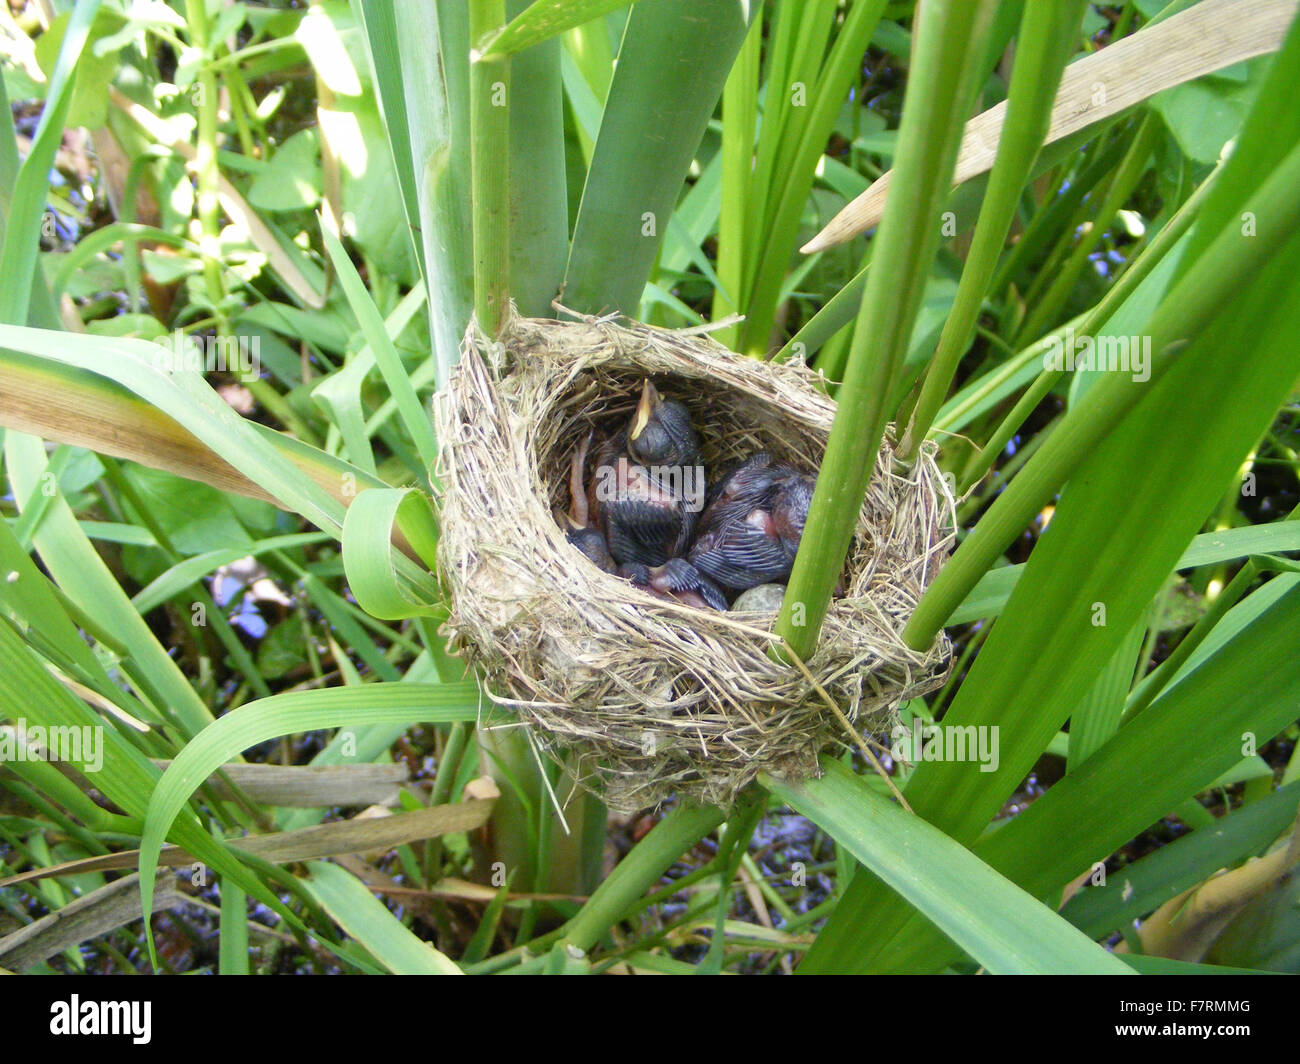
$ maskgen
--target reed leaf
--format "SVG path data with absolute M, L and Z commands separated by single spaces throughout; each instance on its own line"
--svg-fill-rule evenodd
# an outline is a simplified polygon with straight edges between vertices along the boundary
M 986 34 L 993 12 L 992 4 L 933 2 L 923 6 L 913 65 L 914 83 L 926 88 L 909 93 L 904 106 L 897 165 L 908 195 L 895 197 L 878 235 L 833 425 L 808 518 L 776 630 L 799 657 L 809 658 L 850 543 L 861 504 L 890 413 L 889 405 L 941 234 L 940 211 L 948 190 L 963 119 L 973 101 Z
M 635 316 L 684 178 L 748 27 L 744 5 L 729 1 L 701 6 L 694 0 L 657 0 L 634 5 L 625 31 L 577 217 L 565 275 L 564 304 L 575 310 L 590 313 L 618 311 Z M 654 112 L 646 111 L 645 100 L 655 100 Z

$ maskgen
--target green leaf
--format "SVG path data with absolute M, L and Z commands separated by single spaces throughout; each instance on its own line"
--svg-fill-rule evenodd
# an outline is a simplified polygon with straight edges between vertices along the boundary
M 84 49 L 76 59 L 73 93 L 65 122 L 67 127 L 83 126 L 92 129 L 104 127 L 108 112 L 108 89 L 120 65 L 119 57 L 114 51 L 106 52 L 94 46 Z M 37 62 L 48 77 L 55 71 L 57 60 L 75 12 L 65 11 L 56 17 L 35 41 L 34 51 Z M 89 40 L 97 46 L 109 31 L 121 22 L 117 13 L 106 10 L 92 16 L 93 24 Z
M 349 54 L 346 31 L 350 29 L 347 5 L 340 3 L 321 3 L 313 5 L 303 17 L 294 35 L 307 53 L 318 75 L 333 95 L 342 96 L 359 96 L 363 90 L 359 74 Z
M 305 889 L 348 934 L 363 946 L 393 974 L 463 974 L 453 962 L 426 942 L 419 939 L 386 908 L 358 878 L 343 869 L 326 861 L 312 861 L 308 863 L 309 875 L 302 882 Z
M 825 759 L 823 778 L 794 786 L 765 776 L 761 781 L 781 799 L 811 819 L 993 974 L 1022 973 L 1125 974 L 1125 966 L 1055 913 L 925 821 L 911 815 L 872 788 L 837 761 Z
M 1098 938 L 1153 911 L 1188 888 L 1213 876 L 1217 871 L 1260 853 L 1283 833 L 1294 819 L 1300 798 L 1300 781 L 1219 818 L 1212 829 L 1194 831 L 1108 876 L 1105 885 L 1082 888 L 1062 909 L 1062 915 L 1091 937 Z
M 566 271 L 563 303 L 587 314 L 618 310 L 634 317 L 684 179 L 748 27 L 742 4 L 730 1 L 700 5 L 697 0 L 657 0 L 632 7 L 579 209 Z M 646 112 L 646 100 L 654 100 L 653 114 Z
M 342 523 L 342 507 L 286 457 L 284 451 L 303 446 L 289 439 L 276 447 L 263 438 L 257 426 L 236 414 L 199 373 L 183 369 L 171 373 L 169 348 L 137 340 L 95 338 L 81 335 L 0 325 L 0 346 L 115 381 L 145 401 L 158 412 L 166 414 L 254 482 L 324 530 L 337 533 Z
M 129 465 L 123 469 L 123 476 L 130 484 L 139 500 L 147 510 L 150 522 L 164 531 L 172 547 L 179 553 L 191 554 L 227 547 L 241 547 L 246 555 L 253 544 L 229 496 L 209 486 L 182 479 L 164 471 Z
M 441 612 L 439 587 L 431 576 L 412 586 L 402 579 L 393 562 L 392 536 L 399 519 L 413 546 L 433 564 L 436 547 L 436 527 L 427 497 L 416 491 L 396 489 L 371 489 L 361 493 L 349 508 L 343 530 L 343 561 L 350 587 L 359 604 L 371 615 L 386 620 L 435 615 Z
M 89 646 L 71 617 L 51 580 L 38 569 L 16 538 L 9 522 L 0 522 L 0 570 L 6 574 L 6 579 L 0 582 L 0 601 L 8 614 L 27 628 L 29 642 L 38 632 L 43 642 L 43 653 L 54 663 L 112 701 L 126 708 L 127 698 L 109 676 L 104 666 Z M 131 705 L 128 711 L 152 723 L 160 723 L 161 717 L 130 699 Z
M 302 618 L 291 614 L 287 619 L 272 626 L 258 643 L 256 658 L 257 673 L 264 679 L 269 680 L 280 678 L 307 662 Z
M 282 694 L 251 702 L 220 717 L 181 750 L 153 789 L 148 804 L 140 847 L 140 883 L 144 912 L 151 909 L 158 854 L 176 819 L 194 791 L 220 766 L 251 746 L 284 735 L 333 727 L 356 728 L 388 722 L 415 723 L 475 721 L 480 713 L 478 685 L 468 682 L 442 685 L 378 684 Z
M 355 315 L 387 386 L 397 405 L 399 414 L 420 456 L 424 468 L 416 471 L 426 484 L 436 461 L 437 451 L 431 420 L 414 387 L 372 298 L 339 240 L 326 225 L 322 230 L 325 247 L 335 267 L 340 284 Z
M 1128 954 L 1121 955 L 1124 963 L 1140 974 L 1161 976 L 1188 975 L 1224 976 L 1229 975 L 1277 975 L 1282 973 L 1249 968 L 1233 967 L 1176 960 L 1167 958 Z
M 523 51 L 564 32 L 604 16 L 617 9 L 628 6 L 631 0 L 536 0 L 498 31 L 490 35 L 478 46 L 488 56 L 501 56 Z
M 181 592 L 220 567 L 250 556 L 257 557 L 265 553 L 325 542 L 331 538 L 322 533 L 303 533 L 274 537 L 258 541 L 249 547 L 239 547 L 213 550 L 187 558 L 166 570 L 132 598 L 132 603 L 140 614 L 146 614 L 168 599 Z
M 1070 718 L 1069 747 L 1067 771 L 1072 771 L 1108 740 L 1119 726 L 1147 631 L 1145 621 L 1139 621 L 1100 672 Z
M 1260 86 L 1261 75 L 1267 68 L 1267 60 L 1261 58 L 1250 63 L 1249 68 L 1255 75 L 1247 82 L 1236 82 L 1217 76 L 1209 76 L 1166 90 L 1151 98 L 1150 105 L 1162 118 L 1185 154 L 1198 163 L 1213 163 L 1220 155 L 1226 143 L 1237 135 Z
M 318 130 L 306 129 L 290 137 L 275 153 L 251 184 L 247 196 L 250 203 L 260 210 L 275 212 L 308 209 L 320 202 L 322 183 Z
M 1273 524 L 1248 526 L 1220 530 L 1196 536 L 1170 571 L 1196 568 L 1238 560 L 1255 554 L 1280 553 L 1300 550 L 1300 524 L 1292 522 L 1278 522 Z M 948 624 L 955 625 L 999 615 L 1024 571 L 1024 564 L 997 568 L 987 572 L 948 619 Z
M 27 304 L 33 285 L 50 172 L 60 145 L 73 93 L 73 86 L 81 55 L 99 7 L 99 0 L 79 0 L 68 22 L 46 93 L 46 101 L 30 150 L 17 175 L 11 198 L 6 205 L 3 233 L 3 247 L 0 251 L 0 274 L 6 281 L 0 288 L 0 323 L 22 324 L 27 321 Z

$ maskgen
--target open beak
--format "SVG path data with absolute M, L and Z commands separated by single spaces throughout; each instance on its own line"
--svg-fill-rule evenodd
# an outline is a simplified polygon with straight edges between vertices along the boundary
M 661 398 L 649 379 L 647 378 L 644 383 L 642 395 L 637 407 L 631 430 L 631 439 L 635 441 L 640 437 L 654 411 L 661 404 Z
M 587 452 L 592 439 L 592 433 L 588 433 L 585 439 L 579 444 L 571 461 L 570 481 L 571 507 L 569 520 L 575 529 L 587 527 L 590 515 L 584 480 L 584 471 Z

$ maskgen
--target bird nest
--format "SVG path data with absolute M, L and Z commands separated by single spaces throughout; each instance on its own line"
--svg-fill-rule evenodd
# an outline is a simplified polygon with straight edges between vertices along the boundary
M 817 472 L 836 410 L 818 375 L 801 365 L 739 357 L 697 331 L 673 331 L 604 319 L 563 322 L 515 317 L 497 342 L 490 342 L 472 324 L 451 383 L 435 400 L 441 491 L 440 575 L 449 594 L 451 645 L 481 667 L 492 699 L 517 710 L 540 744 L 617 811 L 655 806 L 672 796 L 728 807 L 761 770 L 796 781 L 817 774 L 818 752 L 846 737 L 846 722 L 872 736 L 890 730 L 900 702 L 937 688 L 947 675 L 950 647 L 944 635 L 927 651 L 909 649 L 899 634 L 954 541 L 955 503 L 926 443 L 908 466 L 896 461 L 888 445 L 880 452 L 842 576 L 841 594 L 831 602 L 814 655 L 802 664 L 785 664 L 771 656 L 776 612 L 720 612 L 664 600 L 599 569 L 567 541 L 553 514 L 568 508 L 570 456 L 591 430 L 608 431 L 625 425 L 644 379 L 651 378 L 665 397 L 685 402 L 701 437 L 703 463 L 710 472 L 762 449 L 797 470 Z

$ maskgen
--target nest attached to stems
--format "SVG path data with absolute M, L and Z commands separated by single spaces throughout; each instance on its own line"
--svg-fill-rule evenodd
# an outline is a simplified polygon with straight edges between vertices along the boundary
M 658 805 L 671 796 L 728 807 L 761 770 L 796 781 L 818 774 L 817 754 L 846 734 L 828 696 L 857 730 L 878 735 L 892 727 L 900 702 L 940 687 L 949 669 L 950 647 L 943 635 L 928 652 L 913 651 L 899 634 L 954 542 L 955 504 L 927 443 L 907 468 L 885 446 L 880 453 L 841 580 L 845 594 L 833 600 L 806 671 L 771 659 L 776 613 L 715 612 L 659 599 L 598 568 L 567 541 L 554 515 L 568 510 L 570 459 L 590 430 L 611 432 L 626 425 L 646 376 L 666 396 L 686 403 L 701 438 L 704 464 L 711 478 L 724 463 L 766 450 L 778 461 L 812 474 L 820 467 L 835 408 L 815 374 L 802 365 L 765 362 L 736 355 L 700 333 L 588 318 L 573 323 L 513 317 L 495 344 L 471 324 L 459 367 L 435 403 L 441 487 L 440 575 L 449 593 L 451 645 L 483 669 L 492 699 L 519 712 L 540 744 L 618 812 Z

